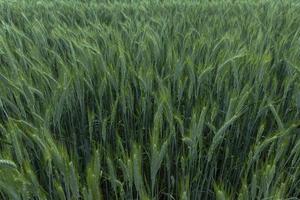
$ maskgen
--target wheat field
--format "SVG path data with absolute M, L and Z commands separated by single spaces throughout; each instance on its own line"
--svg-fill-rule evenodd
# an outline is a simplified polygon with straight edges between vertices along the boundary
M 128 1 L 66 0 L 41 1 L 33 0 L 1 0 L 0 5 L 0 199 L 25 200 L 95 200 L 108 199 L 225 200 L 286 199 L 295 200 L 300 199 L 300 3 L 294 0 L 281 1 L 269 0 L 252 1 L 204 0 L 195 1 L 159 0 Z

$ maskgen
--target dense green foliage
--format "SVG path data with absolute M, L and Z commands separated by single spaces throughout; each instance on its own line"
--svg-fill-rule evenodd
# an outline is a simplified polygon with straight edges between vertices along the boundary
M 261 2 L 231 1 L 176 2 L 166 1 L 162 3 L 146 1 L 135 3 L 104 3 L 88 1 L 23 1 L 0 1 L 0 199 L 95 199 L 218 199 L 238 199 L 242 200 L 300 198 L 300 113 L 300 5 L 292 1 L 265 1 Z

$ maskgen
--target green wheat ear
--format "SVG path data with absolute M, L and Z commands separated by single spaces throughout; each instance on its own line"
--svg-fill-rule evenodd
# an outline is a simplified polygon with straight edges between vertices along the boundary
M 0 168 L 6 168 L 17 169 L 17 166 L 16 165 L 13 161 L 9 160 L 2 160 L 1 158 L 0 163 Z

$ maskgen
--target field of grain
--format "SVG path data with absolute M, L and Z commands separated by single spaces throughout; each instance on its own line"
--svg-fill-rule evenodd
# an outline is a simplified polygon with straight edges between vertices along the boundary
M 93 200 L 108 199 L 225 200 L 285 199 L 296 200 L 300 197 L 300 3 L 291 0 L 283 1 L 268 0 L 252 1 L 204 0 L 200 1 L 154 0 L 131 1 L 61 0 L 46 1 L 28 0 L 2 0 L 0 4 L 0 200 Z

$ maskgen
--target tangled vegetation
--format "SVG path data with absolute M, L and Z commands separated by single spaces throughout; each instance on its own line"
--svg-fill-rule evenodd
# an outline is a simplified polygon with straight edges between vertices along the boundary
M 232 199 L 248 200 L 261 199 L 300 199 L 300 107 L 300 5 L 295 1 L 188 1 L 182 2 L 169 0 L 162 2 L 146 0 L 139 2 L 103 2 L 71 0 L 51 1 L 19 0 L 21 1 L 0 1 L 0 199 L 24 200 L 29 199 L 73 200 L 78 199 L 90 200 L 107 199 L 215 199 L 219 200 Z

